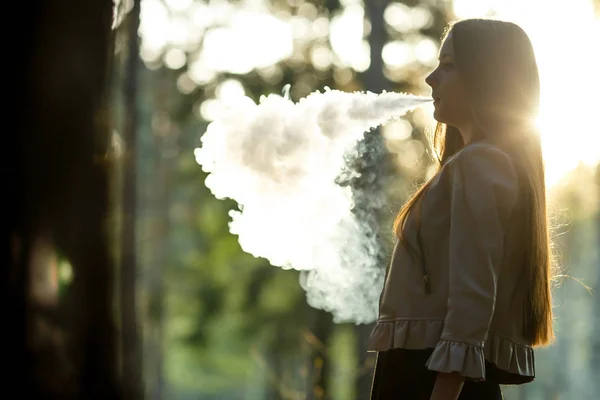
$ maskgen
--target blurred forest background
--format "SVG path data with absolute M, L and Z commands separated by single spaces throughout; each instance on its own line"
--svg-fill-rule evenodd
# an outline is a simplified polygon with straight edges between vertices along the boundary
M 77 34 L 95 28 L 100 39 L 83 58 L 71 59 L 48 39 L 47 56 L 62 78 L 56 86 L 48 85 L 48 92 L 68 86 L 80 100 L 95 91 L 105 93 L 101 104 L 75 100 L 55 113 L 52 105 L 59 95 L 39 104 L 43 119 L 28 126 L 32 131 L 60 135 L 65 125 L 43 125 L 43 121 L 76 114 L 82 117 L 64 130 L 96 129 L 96 144 L 76 146 L 61 148 L 76 155 L 61 159 L 59 175 L 43 169 L 42 161 L 57 162 L 51 150 L 63 145 L 46 139 L 34 151 L 38 167 L 27 175 L 31 182 L 42 182 L 49 176 L 79 176 L 66 196 L 53 198 L 53 207 L 38 206 L 48 224 L 26 225 L 38 235 L 29 244 L 36 302 L 51 310 L 64 303 L 71 314 L 67 337 L 52 334 L 51 345 L 60 346 L 64 338 L 87 337 L 69 348 L 65 356 L 80 354 L 79 363 L 43 384 L 50 388 L 75 378 L 94 386 L 78 398 L 118 398 L 105 387 L 124 381 L 123 399 L 209 400 L 300 399 L 367 400 L 375 357 L 364 349 L 370 327 L 333 323 L 330 314 L 308 307 L 296 270 L 284 270 L 243 252 L 228 228 L 229 210 L 237 208 L 233 201 L 216 200 L 203 183 L 206 176 L 192 155 L 209 123 L 219 116 L 227 102 L 244 95 L 258 101 L 261 95 L 280 92 L 289 83 L 294 101 L 326 86 L 342 90 L 400 91 L 429 96 L 424 77 L 436 66 L 439 39 L 448 20 L 474 16 L 506 16 L 530 28 L 541 71 L 543 91 L 541 124 L 547 154 L 549 189 L 560 275 L 555 294 L 558 342 L 537 352 L 537 379 L 528 386 L 503 388 L 506 399 L 590 399 L 600 392 L 600 205 L 600 133 L 597 122 L 599 82 L 577 81 L 600 63 L 600 2 L 596 0 L 565 1 L 369 0 L 122 0 L 115 3 L 114 13 L 96 0 L 87 8 L 65 0 L 45 3 L 77 8 L 81 22 L 61 25 L 61 8 L 46 17 L 47 33 L 56 27 L 84 50 L 88 36 Z M 349 184 L 384 193 L 389 201 L 385 209 L 360 210 L 377 216 L 385 253 L 394 212 L 417 182 L 429 172 L 425 131 L 432 127 L 431 110 L 424 107 L 374 132 L 367 140 L 385 150 L 377 158 L 366 154 L 360 164 L 362 176 Z M 110 242 L 91 230 L 102 230 L 102 216 L 110 215 Z M 100 86 L 75 86 L 85 69 Z M 41 311 L 40 321 L 52 327 L 53 311 Z M 34 195 L 62 188 L 35 185 Z M 96 168 L 98 159 L 111 167 L 100 177 Z M 117 299 L 116 307 L 101 305 L 102 300 Z M 85 370 L 85 362 L 105 364 Z M 85 220 L 87 229 L 70 229 Z M 70 230 L 44 229 L 54 224 Z M 51 370 L 51 360 L 37 366 Z M 104 254 L 90 242 L 110 250 Z M 85 106 L 97 114 L 82 114 Z M 566 96 L 579 99 L 569 105 Z M 97 200 L 109 192 L 107 202 Z

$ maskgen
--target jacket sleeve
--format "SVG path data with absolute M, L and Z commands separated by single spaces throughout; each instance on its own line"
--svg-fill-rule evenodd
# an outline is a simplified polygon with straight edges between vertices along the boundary
M 440 340 L 427 362 L 427 367 L 431 370 L 443 372 L 457 372 L 468 379 L 485 380 L 484 346 L 495 306 L 497 282 L 503 257 L 504 232 L 518 198 L 518 179 L 513 165 L 508 155 L 491 145 L 475 144 L 464 149 L 451 163 L 451 216 L 449 246 L 449 270 L 447 311 Z

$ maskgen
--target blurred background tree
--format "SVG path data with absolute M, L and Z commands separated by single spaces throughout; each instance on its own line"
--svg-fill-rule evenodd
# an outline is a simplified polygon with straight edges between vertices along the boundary
M 8 100 L 14 110 L 5 114 L 10 121 L 4 155 L 8 166 L 5 175 L 6 196 L 5 203 L 5 265 L 3 269 L 3 315 L 5 378 L 2 398 L 15 396 L 40 399 L 122 399 L 125 393 L 119 379 L 119 359 L 117 329 L 113 310 L 115 265 L 110 237 L 107 233 L 107 218 L 112 222 L 111 179 L 114 171 L 113 159 L 108 157 L 110 141 L 109 83 L 113 52 L 112 19 L 112 3 L 104 1 L 75 2 L 63 0 L 15 2 L 16 14 L 24 16 L 8 42 L 12 54 Z
M 140 60 L 133 75 L 127 60 L 132 16 L 137 12 L 131 1 L 117 2 L 119 12 L 115 27 L 115 72 L 113 102 L 115 149 L 135 142 L 133 158 L 120 164 L 121 189 L 135 188 L 135 231 L 131 232 L 136 258 L 121 266 L 136 278 L 121 288 L 137 297 L 124 304 L 122 312 L 133 305 L 124 321 L 140 320 L 141 355 L 146 397 L 153 399 L 366 399 L 370 388 L 373 361 L 364 344 L 371 327 L 332 323 L 330 314 L 308 307 L 296 270 L 283 270 L 243 252 L 228 228 L 229 210 L 238 207 L 233 201 L 216 200 L 204 184 L 205 176 L 192 154 L 208 124 L 219 116 L 227 102 L 245 94 L 256 101 L 263 95 L 280 92 L 289 83 L 293 101 L 328 86 L 340 90 L 400 91 L 428 95 L 423 77 L 436 66 L 440 37 L 447 22 L 466 13 L 492 15 L 483 3 L 461 1 L 259 0 L 232 1 L 206 0 L 145 0 L 141 2 Z M 530 386 L 504 389 L 509 399 L 586 398 L 599 389 L 592 373 L 600 368 L 598 339 L 592 334 L 600 325 L 600 305 L 589 289 L 600 284 L 599 233 L 599 174 L 588 161 L 564 176 L 551 189 L 563 273 L 556 295 L 559 339 L 556 345 L 538 353 L 538 379 Z M 429 109 L 423 108 L 374 132 L 361 146 L 362 156 L 356 160 L 362 175 L 346 183 L 359 195 L 365 186 L 386 200 L 355 210 L 359 215 L 372 223 L 380 233 L 382 269 L 390 250 L 392 217 L 404 199 L 430 171 L 426 132 L 432 123 Z M 132 109 L 122 88 L 136 79 L 136 104 Z M 126 122 L 133 112 L 137 116 L 134 135 Z M 570 141 L 581 151 L 584 145 L 573 136 Z M 136 177 L 127 186 L 127 173 Z M 599 33 L 597 27 L 587 31 L 589 35 Z M 575 120 L 566 118 L 568 128 Z

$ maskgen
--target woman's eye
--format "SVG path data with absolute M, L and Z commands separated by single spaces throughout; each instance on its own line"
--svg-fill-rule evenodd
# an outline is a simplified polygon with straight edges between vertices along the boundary
M 443 68 L 442 69 L 448 70 L 453 68 L 454 67 L 453 63 L 447 62 L 444 62 L 439 65 Z

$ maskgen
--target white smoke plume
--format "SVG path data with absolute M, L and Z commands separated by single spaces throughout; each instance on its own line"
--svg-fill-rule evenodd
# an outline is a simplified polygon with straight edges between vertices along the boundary
M 309 305 L 330 312 L 335 322 L 369 323 L 375 320 L 385 266 L 377 265 L 375 237 L 352 212 L 354 201 L 351 188 L 336 185 L 336 178 L 343 172 L 349 174 L 344 158 L 370 130 L 427 102 L 432 99 L 401 93 L 344 92 L 327 88 L 323 93 L 316 91 L 295 103 L 285 96 L 271 95 L 261 98 L 258 104 L 247 97 L 232 105 L 224 115 L 210 124 L 201 139 L 202 146 L 194 152 L 197 161 L 208 174 L 205 184 L 217 199 L 231 198 L 238 203 L 240 211 L 231 210 L 230 232 L 238 236 L 241 247 L 247 253 L 267 259 L 274 266 L 305 271 L 300 283 L 306 292 Z

